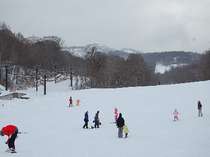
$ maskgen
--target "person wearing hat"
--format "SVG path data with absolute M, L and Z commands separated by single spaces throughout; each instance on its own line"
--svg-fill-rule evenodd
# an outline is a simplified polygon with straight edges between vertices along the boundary
M 0 135 L 3 136 L 5 135 L 8 136 L 8 141 L 7 139 L 6 143 L 8 146 L 10 151 L 16 152 L 15 151 L 15 141 L 17 137 L 18 132 L 18 128 L 14 125 L 8 125 L 4 127 L 3 127 L 0 132 Z

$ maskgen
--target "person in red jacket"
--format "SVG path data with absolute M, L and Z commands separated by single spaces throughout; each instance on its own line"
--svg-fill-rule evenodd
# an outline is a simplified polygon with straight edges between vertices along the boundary
M 3 136 L 5 135 L 8 136 L 8 139 L 6 143 L 11 151 L 15 151 L 15 140 L 17 137 L 18 132 L 18 128 L 16 126 L 12 125 L 8 125 L 4 127 L 3 127 L 0 132 L 0 135 Z

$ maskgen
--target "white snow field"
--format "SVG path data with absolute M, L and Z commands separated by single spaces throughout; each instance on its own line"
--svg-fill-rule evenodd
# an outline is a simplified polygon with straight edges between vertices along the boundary
M 18 153 L 12 154 L 5 152 L 7 146 L 5 143 L 7 137 L 0 137 L 0 157 L 8 157 L 12 156 L 19 157 L 210 157 L 210 81 L 172 85 L 167 85 L 144 87 L 113 89 L 102 89 L 70 90 L 68 80 L 57 84 L 51 83 L 47 83 L 47 95 L 44 96 L 42 86 L 37 93 L 32 89 L 25 91 L 30 98 L 29 100 L 18 99 L 8 100 L 0 100 L 0 127 L 10 124 L 18 125 L 19 130 L 25 134 L 19 134 L 16 143 L 16 149 Z M 129 129 L 128 138 L 119 139 L 117 136 L 117 129 L 114 123 L 114 108 L 117 107 L 122 114 Z M 82 129 L 83 124 L 84 114 L 87 110 L 89 111 L 90 125 L 92 125 L 93 118 L 97 110 L 100 110 L 100 117 L 102 125 L 99 129 Z M 80 99 L 82 105 L 68 108 L 68 97 L 72 95 L 73 101 Z M 199 99 L 203 105 L 203 117 L 198 117 L 197 108 L 197 102 Z M 173 120 L 172 113 L 175 108 L 180 112 L 180 120 L 175 122 Z

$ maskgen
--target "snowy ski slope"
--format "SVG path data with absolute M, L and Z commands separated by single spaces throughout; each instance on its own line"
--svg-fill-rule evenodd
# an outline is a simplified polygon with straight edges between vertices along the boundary
M 35 89 L 25 91 L 30 98 L 29 100 L 14 99 L 9 101 L 4 100 L 0 100 L 0 127 L 9 124 L 15 124 L 25 134 L 19 134 L 16 143 L 17 154 L 11 154 L 4 152 L 7 148 L 5 137 L 0 137 L 0 157 L 7 157 L 11 156 L 20 157 L 210 157 L 210 81 L 172 85 L 166 85 L 146 87 L 125 88 L 117 89 L 92 89 L 72 91 L 69 87 L 69 81 L 65 81 L 57 84 L 51 83 L 47 83 L 47 96 L 44 96 L 42 86 L 36 94 Z M 114 108 L 116 107 L 120 110 L 130 131 L 127 139 L 118 139 L 116 126 L 112 123 L 114 120 Z M 88 110 L 89 112 L 90 124 L 91 126 L 96 111 L 100 110 L 100 117 L 102 125 L 100 129 L 82 129 L 84 114 Z M 68 97 L 72 95 L 73 101 L 79 98 L 82 105 L 68 108 Z M 203 105 L 203 109 L 204 117 L 200 118 L 197 115 L 197 102 L 199 99 Z M 174 122 L 173 120 L 172 113 L 175 108 L 180 112 L 180 121 Z

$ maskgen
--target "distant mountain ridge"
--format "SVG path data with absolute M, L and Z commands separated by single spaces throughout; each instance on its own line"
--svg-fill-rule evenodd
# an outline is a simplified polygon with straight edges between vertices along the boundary
M 121 49 L 118 50 L 118 49 L 111 48 L 105 45 L 95 43 L 93 44 L 89 44 L 85 46 L 65 47 L 64 46 L 63 50 L 67 51 L 73 55 L 75 56 L 84 58 L 87 53 L 91 51 L 94 46 L 96 48 L 96 52 L 104 53 L 104 54 L 116 56 L 126 59 L 129 55 L 130 54 L 141 54 L 148 65 L 154 69 L 157 64 L 168 65 L 176 64 L 179 65 L 186 65 L 191 64 L 197 62 L 200 58 L 201 54 L 195 53 L 195 52 L 175 51 L 160 52 L 144 53 L 140 51 L 132 49 L 127 48 Z
M 96 48 L 96 52 L 104 53 L 105 54 L 109 55 L 118 56 L 126 59 L 128 56 L 130 51 L 131 54 L 131 52 L 133 53 L 137 52 L 136 50 L 126 49 L 119 50 L 112 48 L 109 47 L 105 45 L 95 43 L 93 44 L 89 44 L 85 46 L 81 46 L 65 47 L 63 49 L 64 51 L 68 51 L 70 53 L 75 56 L 84 58 L 88 52 L 91 52 L 93 47 Z
M 45 41 L 49 40 L 50 41 L 54 41 L 56 42 L 61 39 L 55 36 L 45 36 L 41 38 L 42 37 L 33 36 L 29 36 L 31 37 L 26 38 L 29 42 L 33 44 L 39 42 Z

